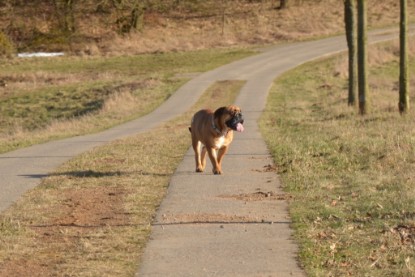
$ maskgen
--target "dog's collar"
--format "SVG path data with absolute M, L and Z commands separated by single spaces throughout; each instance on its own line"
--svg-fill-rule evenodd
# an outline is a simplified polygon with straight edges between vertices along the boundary
M 223 132 L 217 127 L 214 121 L 214 119 L 212 119 L 212 127 L 219 135 L 224 136 L 229 132 L 227 130 Z

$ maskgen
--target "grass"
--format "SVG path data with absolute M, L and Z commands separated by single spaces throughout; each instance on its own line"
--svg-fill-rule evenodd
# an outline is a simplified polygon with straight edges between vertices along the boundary
M 4 84 L 0 89 L 0 153 L 52 139 L 84 134 L 90 132 L 95 132 L 149 113 L 164 101 L 187 80 L 186 74 L 204 72 L 235 60 L 251 55 L 254 51 L 237 49 L 211 50 L 130 56 L 91 58 L 68 57 L 49 59 L 14 59 L 0 65 L 0 77 Z
M 227 47 L 237 45 L 254 45 L 273 44 L 280 42 L 304 40 L 336 34 L 344 32 L 343 11 L 343 3 L 336 0 L 314 1 L 290 0 L 289 9 L 278 9 L 280 2 L 273 0 L 255 0 L 221 1 L 215 0 L 195 1 L 155 0 L 141 4 L 146 6 L 144 16 L 140 18 L 137 29 L 127 34 L 119 33 L 132 18 L 134 3 L 120 2 L 116 6 L 110 1 L 85 0 L 80 3 L 72 3 L 73 7 L 71 11 L 60 10 L 59 14 L 50 2 L 34 1 L 25 5 L 14 3 L 0 7 L 0 27 L 11 39 L 19 51 L 62 51 L 85 55 L 116 55 L 188 50 Z M 392 0 L 368 0 L 368 23 L 370 28 L 385 26 L 398 25 L 399 11 L 399 3 Z M 64 19 L 64 14 L 72 12 L 74 21 L 75 32 L 64 31 L 61 21 L 58 25 L 57 18 Z M 415 0 L 408 0 L 408 10 L 413 11 L 415 4 Z M 409 13 L 410 21 L 414 21 L 414 15 Z
M 190 136 L 188 128 L 192 114 L 197 110 L 207 107 L 213 108 L 232 103 L 244 82 L 240 81 L 222 81 L 211 86 L 195 106 L 186 114 L 153 131 L 115 142 L 92 150 L 66 163 L 50 176 L 43 180 L 41 185 L 26 194 L 0 217 L 0 276 L 7 276 L 113 276 L 133 276 L 137 269 L 139 259 L 150 232 L 152 219 L 159 204 L 165 195 L 169 180 L 190 145 Z
M 383 65 L 372 63 L 369 78 L 372 109 L 369 115 L 363 117 L 358 115 L 356 108 L 347 106 L 347 79 L 342 74 L 345 56 L 337 56 L 330 59 L 307 64 L 285 74 L 276 81 L 270 93 L 266 110 L 260 121 L 261 128 L 274 159 L 286 191 L 294 197 L 289 206 L 296 238 L 300 244 L 300 260 L 310 276 L 415 276 L 415 262 L 415 190 L 414 186 L 415 158 L 414 123 L 415 113 L 413 109 L 405 116 L 400 116 L 398 111 L 397 72 L 397 61 L 391 60 Z M 411 61 L 410 72 L 415 72 L 415 63 Z M 378 48 L 371 48 L 370 53 L 375 56 Z M 415 84 L 411 74 L 411 88 Z M 391 45 L 383 45 L 379 48 L 387 48 Z
M 174 49 L 210 48 L 237 45 L 261 45 L 313 39 L 343 33 L 344 29 L 343 12 L 343 3 L 335 0 L 317 1 L 297 1 L 291 0 L 291 6 L 287 9 L 278 9 L 279 1 L 268 0 L 260 1 L 227 1 L 224 6 L 216 1 L 202 1 L 207 6 L 205 11 L 215 16 L 205 17 L 199 17 L 199 12 L 191 11 L 181 8 L 181 4 L 176 4 L 170 13 L 153 15 L 142 32 L 130 35 L 127 40 L 119 39 L 120 43 L 109 45 L 105 41 L 96 47 L 107 51 L 126 51 L 131 43 L 136 46 L 135 50 L 147 51 L 157 49 L 163 51 Z M 368 0 L 368 23 L 371 28 L 382 27 L 394 25 L 398 27 L 399 10 L 397 2 L 388 0 L 380 2 L 375 0 Z M 408 10 L 414 9 L 415 1 L 410 0 Z M 410 22 L 415 19 L 411 14 Z M 187 0 L 180 3 L 187 3 Z

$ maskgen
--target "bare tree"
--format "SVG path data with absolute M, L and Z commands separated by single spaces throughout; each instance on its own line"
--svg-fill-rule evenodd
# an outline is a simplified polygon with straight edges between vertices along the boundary
M 344 0 L 345 18 L 345 23 L 346 35 L 348 47 L 348 65 L 349 73 L 348 92 L 348 102 L 349 106 L 354 106 L 356 102 L 356 97 L 357 75 L 356 48 L 355 23 L 355 0 Z
M 74 33 L 76 30 L 75 8 L 77 1 L 78 0 L 52 0 L 53 5 L 55 10 L 56 17 L 60 26 L 61 30 L 65 32 Z
M 408 80 L 408 53 L 407 30 L 407 0 L 400 0 L 400 66 L 399 89 L 399 111 L 401 114 L 406 113 L 409 109 L 409 94 L 408 89 L 409 91 Z
M 280 0 L 280 4 L 279 9 L 283 9 L 287 8 L 288 0 Z
M 121 33 L 127 33 L 133 30 L 142 29 L 144 24 L 143 22 L 144 16 L 145 11 L 148 4 L 146 0 L 112 0 L 113 7 L 117 10 L 118 16 L 117 22 L 118 28 Z
M 359 106 L 359 111 L 362 116 L 368 113 L 369 106 L 368 101 L 368 94 L 367 71 L 367 36 L 366 31 L 367 27 L 366 8 L 366 0 L 358 0 L 358 62 L 358 84 Z

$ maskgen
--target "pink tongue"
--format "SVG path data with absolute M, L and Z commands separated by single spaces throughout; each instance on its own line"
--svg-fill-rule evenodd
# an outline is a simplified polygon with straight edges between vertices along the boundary
M 242 124 L 240 123 L 238 123 L 236 127 L 236 130 L 239 132 L 243 132 L 244 130 L 244 128 Z

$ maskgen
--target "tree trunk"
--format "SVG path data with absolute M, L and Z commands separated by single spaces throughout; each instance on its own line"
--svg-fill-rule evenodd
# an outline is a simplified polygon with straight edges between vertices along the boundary
M 117 18 L 116 22 L 118 26 L 118 29 L 121 34 L 129 33 L 133 30 L 137 30 L 141 31 L 144 27 L 144 17 L 146 9 L 148 2 L 141 0 L 132 0 L 128 1 L 118 0 L 112 0 L 112 6 L 116 9 L 117 13 Z
M 356 49 L 355 23 L 355 0 L 344 0 L 345 16 L 345 21 L 346 35 L 348 47 L 348 70 L 349 74 L 348 91 L 348 105 L 353 107 L 356 103 L 356 96 L 357 74 Z
M 222 3 L 222 8 L 221 6 L 222 11 L 221 26 L 221 35 L 224 36 L 225 34 L 226 17 L 226 2 L 223 0 Z
M 408 73 L 408 55 L 407 32 L 407 0 L 400 0 L 400 66 L 399 89 L 399 111 L 401 114 L 405 113 L 409 110 Z
M 367 72 L 367 43 L 366 26 L 367 22 L 366 15 L 366 0 L 358 0 L 358 83 L 359 105 L 359 111 L 362 116 L 368 113 L 369 106 L 368 101 L 368 95 Z
M 55 11 L 56 17 L 60 26 L 59 26 L 61 30 L 67 33 L 74 33 L 76 30 L 75 13 L 74 9 L 75 9 L 76 0 L 53 0 L 53 4 Z
M 280 0 L 280 5 L 279 9 L 284 9 L 288 6 L 287 5 L 288 0 Z

